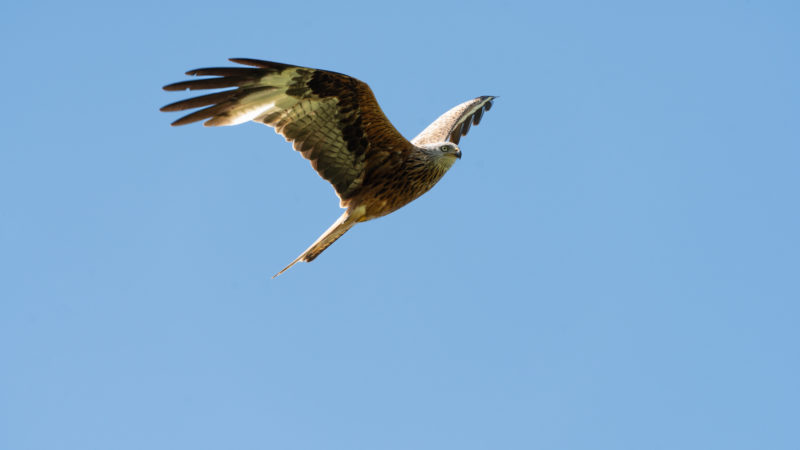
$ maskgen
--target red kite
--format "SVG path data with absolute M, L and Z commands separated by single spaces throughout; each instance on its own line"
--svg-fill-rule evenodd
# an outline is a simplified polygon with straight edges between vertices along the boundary
M 160 111 L 180 111 L 202 108 L 173 122 L 174 126 L 203 121 L 205 126 L 237 125 L 251 120 L 271 126 L 308 160 L 320 176 L 332 184 L 346 212 L 305 251 L 275 276 L 279 275 L 299 261 L 311 261 L 357 223 L 383 216 L 397 210 L 430 190 L 461 155 L 458 145 L 461 136 L 466 135 L 471 124 L 478 124 L 484 112 L 491 108 L 494 96 L 482 96 L 458 105 L 441 116 L 411 141 L 406 140 L 384 115 L 368 85 L 352 77 L 335 72 L 251 59 L 235 58 L 232 62 L 252 67 L 205 68 L 188 71 L 187 75 L 212 77 L 170 84 L 163 88 L 168 91 L 234 88 L 227 90 L 191 98 L 164 106 Z

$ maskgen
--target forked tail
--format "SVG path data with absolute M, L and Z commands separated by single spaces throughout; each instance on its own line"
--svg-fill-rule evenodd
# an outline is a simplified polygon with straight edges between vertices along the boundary
M 273 279 L 287 270 L 295 264 L 300 261 L 310 262 L 314 259 L 351 228 L 358 221 L 351 216 L 349 211 L 347 211 L 335 222 L 307 249 L 287 266 L 272 277 Z

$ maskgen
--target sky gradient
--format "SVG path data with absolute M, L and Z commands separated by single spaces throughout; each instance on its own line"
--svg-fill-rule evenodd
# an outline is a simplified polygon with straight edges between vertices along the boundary
M 799 449 L 800 389 L 800 210 L 800 9 L 795 2 L 391 2 L 143 2 L 118 4 L 81 2 L 6 2 L 0 9 L 3 103 L 0 113 L 0 448 L 9 450 L 398 449 L 727 449 Z M 300 263 L 273 281 L 270 277 L 300 253 L 341 214 L 334 192 L 282 138 L 263 125 L 169 127 L 178 116 L 157 109 L 187 95 L 160 90 L 192 68 L 225 65 L 227 57 L 251 57 L 339 71 L 369 82 L 386 114 L 408 139 L 453 105 L 480 95 L 498 95 L 495 105 L 459 144 L 464 155 L 432 191 L 390 216 L 358 225 L 311 264 Z

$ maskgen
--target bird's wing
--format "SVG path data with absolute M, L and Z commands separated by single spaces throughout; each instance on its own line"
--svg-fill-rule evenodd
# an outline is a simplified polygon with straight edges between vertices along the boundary
M 449 141 L 455 144 L 459 143 L 461 137 L 467 134 L 471 125 L 478 125 L 484 112 L 490 110 L 495 96 L 481 96 L 458 105 L 451 109 L 441 116 L 427 127 L 417 136 L 410 143 L 419 146 L 425 144 Z
M 293 143 L 293 147 L 311 162 L 312 167 L 325 179 L 330 182 L 342 200 L 349 198 L 361 185 L 371 157 L 381 160 L 392 154 L 410 150 L 411 145 L 386 118 L 368 85 L 354 78 L 334 72 L 252 59 L 235 58 L 230 61 L 252 67 L 205 68 L 188 71 L 187 75 L 212 77 L 175 83 L 163 87 L 168 91 L 234 88 L 218 92 L 191 98 L 164 106 L 161 111 L 180 111 L 202 108 L 175 121 L 171 125 L 182 125 L 205 120 L 204 125 L 209 126 L 235 125 L 252 120 L 272 127 Z

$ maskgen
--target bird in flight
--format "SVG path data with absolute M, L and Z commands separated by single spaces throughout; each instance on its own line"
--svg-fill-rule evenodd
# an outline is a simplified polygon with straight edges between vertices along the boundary
M 462 154 L 458 146 L 460 138 L 467 134 L 472 124 L 477 125 L 485 112 L 491 108 L 495 96 L 481 96 L 457 105 L 441 116 L 410 141 L 406 140 L 385 116 L 368 84 L 346 75 L 323 70 L 245 58 L 231 58 L 232 62 L 249 67 L 219 67 L 190 70 L 186 75 L 207 77 L 167 85 L 162 89 L 171 91 L 233 88 L 227 90 L 190 98 L 163 106 L 160 111 L 183 111 L 201 108 L 173 122 L 174 127 L 204 120 L 204 126 L 228 126 L 253 121 L 267 125 L 286 138 L 309 161 L 316 172 L 333 186 L 345 211 L 312 245 L 272 278 L 278 276 L 299 261 L 310 262 L 357 223 L 380 217 L 395 211 L 431 189 Z

